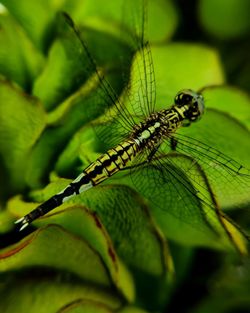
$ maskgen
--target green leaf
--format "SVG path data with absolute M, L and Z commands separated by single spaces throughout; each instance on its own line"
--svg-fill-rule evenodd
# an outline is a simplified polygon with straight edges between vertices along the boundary
M 1 2 L 16 19 L 20 24 L 34 43 L 40 50 L 45 51 L 53 33 L 53 23 L 55 12 L 56 7 L 55 2 L 49 1 L 42 1 L 42 0 L 34 2 L 31 0 L 22 1 L 10 0 L 2 0 Z
M 14 81 L 25 89 L 27 90 L 31 87 L 34 77 L 37 76 L 40 70 L 43 63 L 43 58 L 41 54 L 36 50 L 21 28 L 15 22 L 11 16 L 7 15 L 0 15 L 0 25 L 1 29 L 0 36 L 0 73 L 10 80 Z
M 54 108 L 63 100 L 78 89 L 95 71 L 95 66 L 89 58 L 88 52 L 86 50 L 75 33 L 68 24 L 64 16 L 60 14 L 57 19 L 57 22 L 59 30 L 59 36 L 50 49 L 49 54 L 48 61 L 41 75 L 36 81 L 34 86 L 33 93 L 43 101 L 48 110 Z M 105 65 L 108 69 L 115 66 L 120 55 L 126 55 L 125 46 L 113 37 L 104 33 L 88 30 L 82 30 L 80 34 L 88 48 L 91 52 L 94 59 L 96 58 L 100 67 Z
M 171 256 L 166 242 L 161 232 L 156 225 L 151 217 L 146 204 L 141 197 L 128 187 L 119 185 L 109 185 L 101 187 L 97 187 L 84 194 L 80 195 L 81 202 L 86 203 L 90 209 L 96 211 L 111 237 L 118 254 L 131 269 L 135 279 L 138 301 L 145 307 L 152 309 L 159 309 L 166 301 L 169 279 L 172 279 L 173 269 L 173 265 Z M 148 287 L 154 285 L 154 290 Z M 115 179 L 111 181 L 115 183 Z
M 50 170 L 53 166 L 56 159 L 58 158 L 73 135 L 78 129 L 90 121 L 93 113 L 99 116 L 100 112 L 91 112 L 91 107 L 92 101 L 95 100 L 97 90 L 91 91 L 91 95 L 87 95 L 88 91 L 88 87 L 84 87 L 77 92 L 59 106 L 57 110 L 48 115 L 48 122 L 50 123 L 42 135 L 38 143 L 34 148 L 30 157 L 30 162 L 28 165 L 28 170 L 27 179 L 31 188 L 39 188 L 46 177 L 47 178 Z M 86 111 L 90 111 L 88 115 Z
M 89 123 L 83 127 L 77 132 L 75 134 L 71 139 L 69 143 L 65 148 L 58 159 L 57 163 L 55 167 L 56 172 L 61 176 L 72 177 L 77 175 L 83 168 L 88 166 L 91 161 L 97 159 L 102 151 L 106 150 L 105 147 L 102 150 L 101 147 L 102 143 L 99 141 L 93 128 Z
M 47 63 L 42 73 L 35 82 L 33 90 L 33 94 L 40 98 L 43 102 L 46 108 L 50 110 L 73 92 L 79 88 L 86 78 L 86 74 L 91 70 L 86 68 L 87 64 L 83 61 L 86 59 L 86 54 L 77 38 L 72 33 L 65 29 L 65 23 L 63 20 L 63 16 L 58 17 L 58 23 L 61 23 L 64 27 L 65 33 L 61 34 L 61 38 L 55 41 L 50 49 Z
M 199 7 L 199 14 L 201 21 L 205 29 L 212 35 L 218 38 L 223 39 L 232 39 L 244 36 L 249 32 L 250 28 L 250 22 L 249 18 L 250 4 L 248 0 L 222 0 L 218 1 L 214 0 L 200 0 Z
M 236 175 L 232 171 L 226 171 L 220 172 L 220 168 L 216 170 L 215 164 L 210 158 L 210 163 L 206 162 L 209 157 L 223 163 L 233 160 L 239 163 L 237 164 L 231 161 L 232 166 L 237 173 L 238 168 L 242 165 L 249 169 L 250 165 L 249 156 L 250 151 L 249 138 L 250 134 L 248 130 L 235 119 L 223 112 L 218 111 L 214 109 L 207 109 L 207 110 L 201 120 L 194 125 L 181 130 L 180 132 L 196 140 L 198 140 L 217 150 L 213 155 L 209 150 L 206 155 L 201 155 L 200 159 L 200 163 L 207 176 L 212 189 L 215 194 L 218 201 L 222 208 L 238 207 L 249 203 L 250 182 L 248 176 L 240 175 Z M 241 172 L 247 174 L 247 169 L 242 169 Z M 211 94 L 211 106 L 215 106 L 216 103 L 212 104 L 212 91 Z M 218 155 L 219 151 L 225 155 Z M 227 96 L 223 100 L 227 101 Z M 227 156 L 227 161 L 223 156 Z M 214 99 L 217 99 L 215 95 Z M 224 105 L 225 108 L 227 102 Z
M 224 76 L 219 57 L 216 51 L 208 47 L 200 45 L 187 43 L 175 43 L 164 46 L 166 47 L 153 47 L 152 52 L 155 68 L 157 95 L 157 108 L 169 106 L 173 103 L 173 98 L 179 90 L 187 88 L 198 90 L 205 86 L 220 84 L 224 83 Z
M 93 210 L 97 212 L 107 229 L 112 239 L 117 250 L 118 254 L 122 256 L 126 263 L 136 268 L 154 275 L 165 275 L 166 268 L 170 266 L 171 262 L 168 258 L 164 259 L 164 249 L 167 257 L 167 246 L 165 242 L 150 216 L 146 206 L 141 197 L 128 187 L 120 185 L 109 185 L 101 187 L 97 187 L 85 194 L 79 196 L 81 202 L 86 203 Z M 150 255 L 154 255 L 154 258 L 150 258 Z
M 1 78 L 0 83 L 0 155 L 2 160 L 1 165 L 4 169 L 9 177 L 5 179 L 6 196 L 11 193 L 23 190 L 25 186 L 25 176 L 29 154 L 45 127 L 46 117 L 45 113 L 39 101 L 36 99 L 29 96 L 16 86 L 11 84 Z
M 178 16 L 177 11 L 175 5 L 173 1 L 157 0 L 158 1 L 152 0 L 148 2 L 148 19 L 145 32 L 147 37 L 148 34 L 148 38 L 151 43 L 155 43 L 166 42 L 167 39 L 171 38 L 175 31 L 178 25 Z
M 24 267 L 31 267 L 38 266 L 55 268 L 58 270 L 71 272 L 83 279 L 94 283 L 98 285 L 109 287 L 111 286 L 111 282 L 107 272 L 98 254 L 85 242 L 79 238 L 67 232 L 58 226 L 49 226 L 40 230 L 39 230 L 26 238 L 19 243 L 6 249 L 1 251 L 0 260 L 0 272 L 19 270 Z
M 7 232 L 13 228 L 13 224 L 14 220 L 12 215 L 7 211 L 0 211 L 0 234 L 3 234 Z
M 111 311 L 116 310 L 121 306 L 121 300 L 112 293 L 108 291 L 86 283 L 68 279 L 60 275 L 46 274 L 46 272 L 41 276 L 35 274 L 35 273 L 24 272 L 23 276 L 15 274 L 16 277 L 9 279 L 9 282 L 4 285 L 4 288 L 0 287 L 0 294 L 1 298 L 0 307 L 1 312 L 10 313 L 18 312 L 23 313 L 31 312 L 42 313 L 68 312 L 63 310 L 69 306 L 69 308 L 73 307 L 74 302 L 76 304 L 79 302 L 92 304 L 94 308 L 103 307 L 108 307 Z M 93 312 L 99 312 L 98 310 Z
M 48 174 L 48 169 L 54 165 L 52 163 L 59 154 L 73 134 L 83 125 L 87 122 L 101 114 L 104 110 L 103 99 L 103 89 L 96 75 L 93 75 L 94 68 L 79 40 L 64 19 L 62 22 L 66 30 L 58 41 L 53 45 L 52 50 L 55 46 L 55 53 L 51 54 L 51 60 L 47 65 L 44 72 L 38 79 L 35 84 L 34 93 L 43 99 L 47 104 L 48 108 L 58 105 L 58 101 L 64 99 L 67 95 L 72 94 L 68 98 L 59 105 L 56 110 L 49 115 L 49 126 L 33 152 L 29 168 L 29 179 L 30 185 L 32 188 L 41 186 L 41 182 Z M 119 55 L 125 46 L 113 41 L 114 55 L 111 52 L 110 57 Z M 111 73 L 108 77 L 117 82 L 117 86 L 113 86 L 119 95 L 121 89 L 121 80 L 116 78 L 116 74 Z M 93 108 L 93 103 L 100 103 L 99 110 Z M 84 80 L 91 78 L 84 84 Z M 55 145 L 58 149 L 52 149 Z M 96 39 L 93 36 L 89 39 Z M 95 49 L 98 51 L 103 49 Z M 82 62 L 86 59 L 86 63 Z M 103 46 L 104 42 L 100 44 Z M 51 81 L 47 78 L 50 77 Z
M 219 87 L 209 87 L 204 90 L 203 95 L 205 99 L 205 103 L 206 107 L 210 108 L 214 108 L 224 112 L 228 114 L 232 117 L 235 118 L 250 129 L 250 99 L 248 94 L 241 90 L 236 87 L 230 86 L 221 86 Z
M 67 203 L 62 206 L 61 211 L 56 210 L 56 213 L 52 213 L 33 223 L 39 227 L 50 224 L 58 224 L 62 226 L 70 232 L 70 234 L 73 234 L 84 240 L 96 251 L 97 251 L 108 270 L 111 279 L 114 285 L 124 297 L 131 301 L 134 299 L 134 292 L 133 283 L 128 272 L 118 257 L 109 236 L 101 222 L 95 214 L 88 211 L 85 207 L 78 205 L 73 206 Z M 19 214 L 25 214 L 24 212 L 34 209 L 37 204 L 26 203 L 17 198 L 13 198 L 8 204 L 8 210 L 14 214 L 17 214 L 17 207 Z M 48 189 L 52 190 L 55 185 L 51 184 Z M 63 237 L 61 240 L 64 241 Z
M 221 212 L 218 207 L 206 176 L 201 167 L 193 159 L 181 154 L 171 153 L 166 160 L 161 160 L 162 167 L 159 172 L 157 165 L 158 163 L 153 161 L 149 166 L 140 169 L 140 176 L 136 173 L 132 177 L 137 189 L 143 196 L 149 200 L 152 213 L 165 236 L 185 245 L 203 245 L 221 249 L 234 250 L 236 246 L 244 255 L 246 252 L 246 238 L 226 218 Z M 143 179 L 146 175 L 147 179 Z M 159 182 L 156 185 L 155 181 Z M 232 234 L 229 237 L 228 233 Z
M 58 313 L 117 313 L 147 313 L 147 312 L 143 310 L 136 307 L 129 306 L 123 307 L 124 308 L 118 310 L 114 310 L 110 307 L 106 305 L 92 301 L 86 300 L 78 300 L 69 305 L 68 305 L 57 312 Z
M 137 29 L 140 25 L 143 7 L 143 1 L 139 0 L 134 1 L 128 0 L 125 2 L 122 0 L 111 0 L 105 3 L 100 0 L 93 1 L 87 0 L 83 4 L 76 0 L 73 5 L 65 5 L 65 10 L 70 13 L 74 19 L 78 24 L 101 30 L 116 36 L 121 36 L 121 30 L 119 27 L 122 23 L 134 33 L 138 33 L 139 29 Z M 150 41 L 151 42 L 161 42 L 171 37 L 176 29 L 178 20 L 176 9 L 172 1 L 157 0 L 156 1 L 148 0 L 148 10 L 146 34 Z M 134 19 L 139 18 L 139 20 L 132 20 L 131 15 L 134 14 Z
M 116 310 L 114 311 L 109 307 L 100 303 L 95 302 L 87 300 L 78 300 L 56 312 L 59 313 L 98 313 L 96 312 L 105 313 L 111 313 L 116 311 L 117 312 Z
M 159 47 L 153 46 L 151 50 L 154 64 L 156 87 L 156 109 L 168 108 L 173 102 L 174 97 L 179 90 L 187 88 L 197 90 L 206 86 L 220 84 L 224 83 L 224 76 L 217 52 L 211 48 L 201 45 L 186 43 L 171 43 L 171 44 Z M 132 68 L 131 86 L 136 88 L 139 84 L 136 84 L 140 75 L 139 71 Z M 133 67 L 138 65 L 137 63 L 142 64 L 141 55 L 138 53 L 133 63 Z M 132 90 L 131 94 L 136 94 L 137 90 Z
M 83 194 L 73 198 L 66 203 L 60 208 L 66 208 L 73 203 L 78 203 L 86 205 L 93 211 L 96 212 L 105 226 L 111 238 L 117 253 L 130 268 L 136 276 L 137 290 L 141 290 L 138 295 L 141 301 L 147 292 L 147 302 L 156 307 L 161 303 L 166 296 L 166 290 L 169 280 L 173 273 L 173 266 L 171 257 L 165 240 L 151 218 L 143 201 L 134 191 L 126 186 L 109 186 L 97 187 Z M 72 232 L 77 234 L 81 233 L 84 238 L 91 238 L 91 245 L 95 247 L 103 257 L 107 264 L 113 263 L 108 252 L 111 249 L 104 249 L 96 246 L 97 241 L 92 234 L 93 230 L 85 226 L 90 217 L 77 216 L 73 218 L 68 210 L 64 214 L 56 215 L 56 222 L 64 226 Z M 33 197 L 42 201 L 65 187 L 66 182 L 61 180 L 49 185 L 44 191 L 33 193 Z M 14 201 L 9 203 L 9 210 L 16 215 L 23 215 L 31 209 L 31 205 L 19 203 Z M 155 292 L 150 291 L 146 288 L 153 283 L 155 286 Z M 111 275 L 113 278 L 115 274 L 111 268 Z M 47 223 L 52 218 L 43 220 Z M 95 230 L 102 233 L 101 228 Z M 96 226 L 94 219 L 92 225 Z M 118 282 L 120 281 L 114 278 L 114 281 Z M 145 286 L 145 280 L 149 283 Z

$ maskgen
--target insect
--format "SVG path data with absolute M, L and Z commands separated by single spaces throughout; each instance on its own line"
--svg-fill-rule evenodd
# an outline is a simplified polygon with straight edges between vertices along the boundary
M 137 92 L 136 96 L 130 93 L 128 85 L 127 96 L 130 101 L 131 106 L 130 110 L 124 105 L 106 80 L 96 69 L 95 63 L 78 31 L 69 17 L 65 14 L 65 18 L 72 32 L 89 58 L 90 65 L 95 69 L 101 89 L 101 94 L 106 110 L 105 117 L 106 131 L 98 133 L 103 140 L 113 137 L 114 146 L 92 163 L 74 180 L 63 190 L 50 198 L 28 214 L 16 221 L 21 231 L 36 219 L 52 210 L 73 197 L 101 183 L 116 173 L 129 167 L 134 185 L 144 194 L 150 185 L 156 186 L 150 200 L 164 210 L 169 210 L 170 203 L 174 212 L 175 203 L 181 201 L 186 212 L 177 212 L 173 213 L 185 220 L 185 215 L 192 214 L 193 205 L 203 206 L 200 212 L 200 219 L 206 219 L 208 224 L 212 221 L 215 231 L 228 231 L 224 217 L 220 211 L 216 210 L 217 204 L 212 192 L 207 192 L 206 188 L 210 188 L 207 179 L 215 182 L 216 176 L 220 176 L 221 185 L 219 192 L 226 195 L 234 179 L 235 185 L 235 194 L 242 194 L 242 202 L 249 198 L 248 194 L 250 183 L 250 175 L 248 170 L 230 158 L 210 146 L 179 132 L 183 127 L 191 126 L 201 118 L 204 113 L 204 99 L 201 93 L 188 89 L 181 90 L 174 98 L 174 104 L 168 108 L 155 112 L 155 84 L 153 62 L 149 45 L 145 40 L 144 30 L 145 26 L 145 14 L 143 10 L 140 24 L 141 30 L 136 35 L 137 41 L 136 48 L 141 58 L 137 65 L 140 79 L 136 82 Z M 199 227 L 199 221 L 192 220 L 194 227 Z M 173 199 L 173 193 L 178 194 L 178 199 Z M 159 197 L 159 194 L 166 194 L 166 197 Z M 208 170 L 208 175 L 205 174 L 204 170 Z M 241 186 L 245 186 L 243 192 Z M 181 191 L 177 186 L 181 185 Z

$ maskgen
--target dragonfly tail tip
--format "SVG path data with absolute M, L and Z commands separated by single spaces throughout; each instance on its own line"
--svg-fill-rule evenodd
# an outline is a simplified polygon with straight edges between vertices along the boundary
M 19 219 L 14 222 L 15 224 L 19 224 L 22 223 L 23 219 L 24 221 L 24 217 L 23 217 Z
M 21 231 L 26 228 L 29 224 L 29 223 L 25 217 L 23 217 L 14 222 L 16 225 L 19 224 L 20 224 L 19 227 L 20 225 L 19 231 Z

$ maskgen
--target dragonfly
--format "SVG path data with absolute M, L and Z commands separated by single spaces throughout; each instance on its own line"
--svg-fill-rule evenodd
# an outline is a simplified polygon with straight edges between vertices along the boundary
M 218 192 L 230 198 L 240 195 L 241 201 L 245 203 L 249 199 L 250 171 L 240 164 L 211 146 L 180 132 L 182 128 L 190 127 L 201 119 L 205 113 L 205 101 L 202 93 L 189 89 L 183 89 L 177 93 L 171 106 L 160 111 L 155 110 L 156 100 L 156 87 L 152 54 L 149 43 L 145 38 L 146 19 L 145 0 L 142 0 L 140 17 L 133 17 L 136 31 L 129 35 L 137 53 L 140 57 L 134 68 L 139 77 L 132 87 L 128 82 L 124 92 L 130 104 L 130 108 L 123 104 L 122 98 L 118 96 L 106 78 L 97 69 L 97 65 L 79 31 L 70 17 L 64 13 L 65 21 L 72 34 L 77 38 L 78 43 L 88 57 L 90 67 L 95 72 L 98 79 L 100 88 L 97 97 L 102 99 L 105 110 L 103 122 L 106 126 L 104 129 L 96 127 L 96 132 L 100 139 L 114 145 L 88 166 L 64 189 L 41 204 L 32 211 L 15 222 L 21 231 L 34 221 L 74 197 L 100 184 L 118 172 L 129 170 L 134 185 L 141 193 L 146 196 L 162 210 L 168 210 L 174 215 L 182 219 L 186 219 L 188 215 L 193 216 L 192 211 L 194 206 L 198 206 L 200 210 L 199 218 L 213 224 L 215 232 L 223 230 L 230 236 L 225 215 L 218 208 L 215 192 L 211 188 L 209 183 L 220 177 L 220 186 Z M 184 203 L 182 212 L 174 210 L 177 201 Z M 198 228 L 201 222 L 195 216 L 192 221 L 192 225 Z M 97 108 L 97 104 L 93 101 L 93 109 Z M 148 188 L 153 189 L 149 197 Z M 234 189 L 234 195 L 231 191 L 233 183 Z

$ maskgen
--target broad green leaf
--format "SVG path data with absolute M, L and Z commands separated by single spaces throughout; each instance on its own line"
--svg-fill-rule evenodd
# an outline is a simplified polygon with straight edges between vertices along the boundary
M 29 274 L 29 272 L 20 273 L 15 275 L 16 277 L 9 279 L 8 283 L 1 285 L 0 292 L 1 301 L 0 304 L 0 312 L 11 313 L 17 312 L 22 313 L 32 312 L 41 313 L 68 312 L 63 310 L 68 306 L 71 307 L 75 303 L 80 302 L 87 303 L 91 303 L 95 306 L 106 307 L 110 308 L 111 312 L 121 307 L 121 300 L 111 292 L 83 282 L 68 278 L 60 274 L 55 275 L 51 272 L 49 276 L 46 271 L 42 277 L 34 272 Z
M 36 99 L 26 94 L 16 86 L 11 84 L 2 78 L 0 81 L 0 153 L 2 161 L 2 164 L 8 176 L 5 180 L 6 195 L 14 192 L 23 190 L 25 183 L 25 174 L 27 167 L 27 163 L 30 152 L 44 129 L 46 120 L 46 116 L 40 102 Z
M 175 284 L 172 285 L 171 291 L 169 295 L 169 301 L 171 301 L 171 295 L 173 291 L 176 287 L 177 289 L 179 284 L 186 280 L 186 277 L 189 275 L 192 268 L 192 265 L 195 261 L 196 252 L 197 250 L 190 246 L 178 244 L 176 241 L 170 241 L 170 249 L 172 254 L 175 267 L 175 274 L 176 272 L 175 280 Z
M 209 33 L 218 38 L 223 39 L 232 39 L 246 35 L 250 29 L 250 22 L 249 18 L 250 4 L 248 0 L 222 0 L 218 1 L 214 0 L 200 0 L 199 7 L 199 14 L 201 22 L 204 27 Z
M 91 91 L 90 95 L 86 96 L 86 90 L 83 86 L 75 95 L 73 95 L 68 99 L 54 112 L 48 116 L 49 121 L 53 125 L 49 125 L 42 135 L 39 142 L 32 151 L 28 170 L 27 179 L 28 184 L 33 188 L 41 186 L 41 182 L 48 177 L 49 170 L 52 168 L 56 159 L 62 152 L 67 144 L 71 139 L 73 134 L 84 125 L 90 121 L 90 120 L 101 113 L 97 111 L 94 113 L 91 107 L 94 101 L 100 100 L 98 93 L 96 94 L 97 90 Z M 85 114 L 87 110 L 90 114 Z
M 234 118 L 237 118 L 239 121 L 250 129 L 250 100 L 249 95 L 245 93 L 241 90 L 236 87 L 228 86 L 222 86 L 218 87 L 210 87 L 206 88 L 203 92 L 206 107 L 210 108 L 214 108 L 225 112 Z
M 236 249 L 242 256 L 246 256 L 248 255 L 249 237 L 246 232 L 243 232 L 237 224 L 232 221 L 225 215 L 221 217 L 221 223 L 223 226 L 227 236 L 228 236 L 232 244 Z
M 167 244 L 161 232 L 156 226 L 149 213 L 146 204 L 141 197 L 136 194 L 133 190 L 124 186 L 120 186 L 118 182 L 118 185 L 109 185 L 101 187 L 97 187 L 84 194 L 80 195 L 81 201 L 86 204 L 92 210 L 96 211 L 111 237 L 115 248 L 118 254 L 131 269 L 135 277 L 138 302 L 147 307 L 153 309 L 159 309 L 166 301 L 168 286 L 168 281 L 172 278 L 173 270 L 173 265 Z M 147 287 L 154 285 L 154 290 Z
M 223 208 L 234 207 L 238 207 L 241 205 L 246 205 L 250 200 L 249 196 L 250 188 L 250 180 L 249 176 L 244 176 L 250 167 L 249 154 L 250 150 L 249 139 L 250 134 L 248 130 L 235 119 L 223 112 L 218 111 L 214 109 L 207 109 L 202 119 L 195 124 L 178 132 L 188 136 L 197 141 L 192 141 L 192 145 L 196 142 L 199 147 L 199 141 L 217 150 L 203 150 L 203 152 L 196 152 L 197 161 L 202 167 L 208 177 L 209 182 L 216 197 L 219 203 Z M 222 170 L 216 166 L 216 161 L 229 166 L 232 170 Z M 247 168 L 240 170 L 241 165 Z M 242 175 L 237 173 L 238 169 Z M 188 137 L 186 140 L 189 141 Z
M 156 94 L 156 110 L 170 107 L 173 103 L 176 93 L 183 89 L 190 89 L 199 90 L 205 86 L 214 85 L 218 85 L 224 83 L 224 75 L 217 52 L 211 48 L 201 45 L 186 43 L 172 43 L 161 47 L 153 46 L 151 48 L 155 74 Z M 130 80 L 132 88 L 130 92 L 133 96 L 130 98 L 139 99 L 135 96 L 138 92 L 138 81 L 142 80 L 143 84 L 145 84 L 145 79 L 139 71 L 139 67 L 143 68 L 143 62 L 142 55 L 138 53 L 135 57 L 132 67 Z M 148 90 L 148 97 L 150 100 L 150 88 L 145 87 L 144 90 Z M 139 106 L 141 105 L 138 99 L 137 101 Z
M 117 312 L 116 310 L 114 311 L 109 307 L 100 303 L 96 303 L 92 301 L 84 300 L 78 300 L 56 312 L 59 313 L 100 313 L 108 313 Z
M 138 0 L 134 1 L 128 0 L 124 2 L 123 0 L 111 0 L 105 3 L 101 0 L 97 0 L 94 2 L 89 0 L 84 2 L 84 5 L 80 2 L 75 1 L 73 5 L 66 2 L 64 7 L 66 11 L 70 13 L 76 22 L 82 25 L 103 31 L 121 37 L 122 33 L 120 28 L 121 24 L 124 24 L 125 28 L 129 28 L 131 32 L 137 34 L 141 32 L 140 28 L 141 24 L 142 13 L 145 8 L 142 0 Z M 152 42 L 161 42 L 171 37 L 177 26 L 178 19 L 176 9 L 172 1 L 156 0 L 149 0 L 147 4 L 147 10 L 148 12 L 145 31 L 146 33 L 146 37 Z
M 112 239 L 118 253 L 127 263 L 134 267 L 154 275 L 164 275 L 166 269 L 171 263 L 169 259 L 164 259 L 162 264 L 162 249 L 167 251 L 164 240 L 157 231 L 156 227 L 151 219 L 144 202 L 141 198 L 128 187 L 117 185 L 106 185 L 108 186 L 97 187 L 85 193 L 81 194 L 76 198 L 72 198 L 71 202 L 79 202 L 86 203 L 91 210 L 97 212 L 108 231 Z M 150 259 L 149 255 L 154 255 L 154 259 Z M 129 239 L 126 235 L 129 228 Z M 147 252 L 145 248 L 147 246 Z
M 126 216 L 127 227 L 130 227 L 130 238 L 125 240 L 124 247 L 130 252 L 130 256 L 124 251 L 121 253 L 125 254 L 133 266 L 144 270 L 155 275 L 163 274 L 166 270 L 165 266 L 167 261 L 170 271 L 172 271 L 171 265 L 171 261 L 166 259 L 162 264 L 161 258 L 162 248 L 167 249 L 166 244 L 157 229 L 147 210 L 146 204 L 135 192 L 126 186 L 114 185 L 108 185 L 106 186 L 98 186 L 82 194 L 73 198 L 61 206 L 61 208 L 73 203 L 78 203 L 86 205 L 93 211 L 98 213 L 102 222 L 106 227 L 114 243 L 121 240 L 125 237 L 126 231 L 119 228 L 118 226 Z M 31 192 L 33 197 L 40 202 L 53 195 L 65 187 L 70 181 L 66 180 L 59 180 L 47 186 L 44 190 Z M 153 253 L 156 257 L 149 262 L 149 258 L 145 256 L 144 246 L 153 249 Z M 22 213 L 19 210 L 19 214 L 24 214 L 30 210 L 30 207 L 25 209 Z M 137 228 L 141 228 L 141 234 L 138 239 Z M 10 205 L 16 212 L 17 204 Z M 141 263 L 141 256 L 145 259 L 145 263 Z M 124 199 L 124 203 L 120 202 L 120 198 Z M 139 253 L 136 259 L 135 253 Z M 133 241 L 130 245 L 129 241 Z M 146 252 L 150 255 L 150 251 Z M 147 242 L 143 243 L 144 239 Z
M 103 226 L 101 222 L 95 214 L 88 211 L 85 207 L 78 205 L 73 206 L 67 203 L 62 206 L 64 208 L 60 212 L 52 213 L 34 223 L 40 227 L 49 224 L 58 224 L 62 226 L 72 234 L 84 239 L 93 249 L 99 253 L 109 272 L 113 283 L 120 292 L 122 294 L 130 301 L 134 298 L 134 293 L 133 284 L 130 276 L 118 257 L 108 234 Z M 35 208 L 37 204 L 26 203 L 17 198 L 13 198 L 8 204 L 8 210 L 14 214 L 20 213 L 23 214 Z M 50 189 L 53 189 L 53 184 L 51 184 Z
M 3 234 L 7 232 L 13 228 L 13 224 L 14 220 L 13 216 L 7 211 L 0 211 L 0 234 Z
M 54 20 L 56 12 L 60 10 L 64 10 L 72 15 L 76 22 L 86 26 L 120 36 L 121 31 L 116 27 L 122 22 L 129 25 L 129 16 L 124 16 L 124 2 L 120 0 L 110 1 L 104 5 L 101 0 L 91 1 L 86 1 L 83 3 L 79 1 L 61 1 L 57 2 L 41 1 L 37 1 L 35 4 L 31 1 L 27 1 L 23 4 L 13 0 L 9 1 L 3 0 L 2 2 L 19 22 L 37 46 L 42 50 L 46 49 L 50 41 L 54 31 Z M 150 40 L 162 41 L 172 35 L 177 25 L 177 15 L 176 10 L 172 2 L 160 0 L 154 1 L 150 0 L 148 5 L 149 33 Z M 135 1 L 128 5 L 132 6 L 131 12 L 136 8 L 142 11 L 142 7 L 141 1 Z M 36 12 L 36 18 L 34 18 L 30 12 Z M 136 21 L 138 25 L 141 22 Z
M 84 82 L 88 78 L 95 72 L 95 65 L 89 57 L 88 53 L 77 36 L 68 24 L 66 18 L 61 14 L 59 14 L 57 20 L 59 31 L 59 38 L 54 42 L 49 51 L 48 61 L 40 77 L 36 80 L 33 91 L 34 95 L 38 96 L 44 103 L 48 110 L 54 108 L 63 100 L 78 89 Z M 91 30 L 81 31 L 81 36 L 90 51 L 93 55 L 93 59 L 97 59 L 97 65 L 106 65 L 109 70 L 111 66 L 115 68 L 115 63 L 117 63 L 121 54 L 126 56 L 126 50 L 124 45 L 111 36 Z
M 43 58 L 41 54 L 36 50 L 19 25 L 17 25 L 12 17 L 8 15 L 0 15 L 0 25 L 1 29 L 0 36 L 0 73 L 5 76 L 8 80 L 14 81 L 21 86 L 26 90 L 30 89 L 33 80 L 35 76 L 37 76 L 40 70 L 43 63 Z
M 148 19 L 145 32 L 148 33 L 148 37 L 151 43 L 155 43 L 164 42 L 171 37 L 174 33 L 177 27 L 178 21 L 178 17 L 176 8 L 174 2 L 170 0 L 164 1 L 166 0 L 158 0 L 156 1 L 152 0 L 148 2 Z
M 72 88 L 76 88 L 81 86 L 81 88 L 74 93 L 58 106 L 56 110 L 49 115 L 49 126 L 33 152 L 31 159 L 28 180 L 30 184 L 33 188 L 41 185 L 41 181 L 48 175 L 48 169 L 53 166 L 52 162 L 60 153 L 74 132 L 87 122 L 101 114 L 108 105 L 105 101 L 110 101 L 108 94 L 105 94 L 103 86 L 98 82 L 93 84 L 92 79 L 88 80 L 86 85 L 81 85 L 88 76 L 93 74 L 94 69 L 91 61 L 86 59 L 87 55 L 79 40 L 68 26 L 64 25 L 68 30 L 68 36 L 64 35 L 55 45 L 60 47 L 62 60 L 58 57 L 58 53 L 53 54 L 57 61 L 51 61 L 45 69 L 46 75 L 42 74 L 35 85 L 35 94 L 43 98 L 40 92 L 50 98 L 42 99 L 50 105 L 51 98 L 54 106 L 62 98 L 64 98 L 69 92 L 73 92 Z M 121 88 L 121 80 L 115 79 L 115 75 L 111 73 L 108 77 L 117 82 L 117 86 L 113 85 L 114 89 L 116 89 L 118 93 Z M 119 51 L 124 46 L 120 46 L 116 42 L 115 45 Z M 51 85 L 46 77 L 51 77 L 53 81 Z M 50 149 L 56 145 L 57 149 Z M 57 70 L 53 69 L 56 64 Z M 86 64 L 82 61 L 86 60 Z M 61 87 L 64 89 L 62 93 Z
M 121 309 L 117 310 L 115 308 L 115 310 L 109 306 L 99 303 L 93 301 L 85 300 L 78 300 L 67 306 L 59 310 L 57 313 L 147 313 L 147 312 L 139 308 L 130 306 L 126 306 Z
M 69 233 L 58 226 L 49 226 L 43 229 L 40 229 L 17 244 L 9 247 L 1 251 L 0 258 L 0 271 L 3 272 L 16 270 L 20 270 L 25 267 L 50 267 L 62 271 L 68 271 L 87 281 L 91 281 L 96 284 L 101 286 L 110 287 L 111 283 L 108 273 L 99 256 L 85 241 Z
M 158 109 L 167 108 L 173 104 L 174 97 L 179 90 L 184 89 L 191 89 L 198 90 L 206 86 L 220 84 L 224 83 L 224 75 L 217 52 L 211 48 L 201 45 L 186 43 L 173 43 L 160 47 L 152 47 L 152 53 L 155 70 L 156 90 L 156 108 Z M 132 77 L 132 81 L 137 78 Z
M 48 60 L 44 70 L 35 82 L 33 90 L 33 94 L 40 98 L 43 102 L 46 108 L 50 110 L 53 108 L 73 92 L 79 88 L 86 78 L 86 72 L 91 71 L 86 68 L 86 54 L 77 39 L 70 32 L 70 36 L 66 31 L 65 34 L 62 34 L 60 39 L 56 40 L 49 51 Z M 60 18 L 63 19 L 62 15 Z
M 153 222 L 142 199 L 133 191 L 129 187 L 119 186 L 106 186 L 93 188 L 93 191 L 89 191 L 71 199 L 68 203 L 63 204 L 62 208 L 66 208 L 69 204 L 76 203 L 87 205 L 92 211 L 96 212 L 105 226 L 111 238 L 117 253 L 136 275 L 136 280 L 137 290 L 141 290 L 138 295 L 142 299 L 144 294 L 149 292 L 144 284 L 146 279 L 150 286 L 153 282 L 155 286 L 155 293 L 151 291 L 148 295 L 148 302 L 152 302 L 156 306 L 160 304 L 166 295 L 167 283 L 173 272 L 173 264 L 165 240 Z M 87 229 L 82 229 L 81 223 L 85 224 L 88 219 L 81 217 L 78 218 L 78 222 L 72 222 L 72 218 L 67 218 L 70 213 L 65 212 L 65 218 L 62 214 L 57 216 L 58 222 L 74 233 L 81 231 L 85 238 L 90 236 L 91 232 Z M 65 187 L 65 182 L 61 181 L 61 188 L 59 182 L 49 185 L 44 191 L 33 193 L 37 200 L 42 201 Z M 14 202 L 10 204 L 10 209 L 13 214 L 23 215 L 31 209 L 29 205 L 25 206 Z M 111 261 L 109 253 L 103 259 Z M 102 254 L 103 249 L 98 248 L 98 251 Z M 99 233 L 101 230 L 96 229 Z M 19 206 L 19 211 L 16 210 Z M 91 237 L 94 240 L 93 234 Z M 43 220 L 47 223 L 46 219 Z
M 247 241 L 244 236 L 231 222 L 229 222 L 219 209 L 210 188 L 209 181 L 206 176 L 201 167 L 190 158 L 177 154 L 170 154 L 166 159 L 162 158 L 160 171 L 157 167 L 158 161 L 152 161 L 151 164 L 141 168 L 139 173 L 132 174 L 132 180 L 137 190 L 149 201 L 152 213 L 161 229 L 167 237 L 186 245 L 203 245 L 221 249 L 234 250 L 235 248 L 245 255 Z
M 24 1 L 8 0 L 3 0 L 1 1 L 8 10 L 16 19 L 20 24 L 34 43 L 40 50 L 45 51 L 54 31 L 54 25 L 55 9 L 57 8 L 55 1 L 44 1 L 40 0 L 36 1 L 28 0 Z
M 105 150 L 105 147 L 102 151 L 101 145 L 92 126 L 88 124 L 83 127 L 77 132 L 75 134 L 72 138 L 69 143 L 61 154 L 57 162 L 55 169 L 57 173 L 62 176 L 69 176 L 76 175 L 82 170 L 90 164 L 90 162 L 95 160 L 99 157 L 101 152 Z

